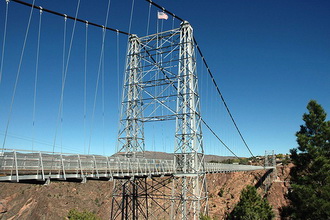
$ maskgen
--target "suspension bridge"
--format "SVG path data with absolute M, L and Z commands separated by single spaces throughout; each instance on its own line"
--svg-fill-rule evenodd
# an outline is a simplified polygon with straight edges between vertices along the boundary
M 107 4 L 105 20 L 101 23 L 79 18 L 80 0 L 78 0 L 73 15 L 67 14 L 32 3 L 18 0 L 7 0 L 0 3 L 5 13 L 3 30 L 0 77 L 0 95 L 2 102 L 1 117 L 3 142 L 0 154 L 0 181 L 44 181 L 48 183 L 53 179 L 64 180 L 79 180 L 85 183 L 87 179 L 108 180 L 114 181 L 111 214 L 111 219 L 144 219 L 162 217 L 173 219 L 198 219 L 201 214 L 207 214 L 208 206 L 206 174 L 258 170 L 264 169 L 271 170 L 276 169 L 274 162 L 263 166 L 215 163 L 205 162 L 205 152 L 212 146 L 222 150 L 213 153 L 225 156 L 238 157 L 237 152 L 245 150 L 250 156 L 254 157 L 225 100 L 197 41 L 191 24 L 163 7 L 150 0 L 146 0 L 148 6 L 146 34 L 141 36 L 131 33 L 134 7 L 133 0 L 128 31 L 124 31 L 109 26 L 109 18 L 110 0 Z M 145 158 L 145 150 L 161 150 L 173 153 L 173 160 L 162 159 Z M 20 23 L 15 27 L 10 19 L 18 16 L 18 11 L 26 12 L 27 25 L 20 30 Z M 231 146 L 223 137 L 219 124 L 223 124 L 230 137 L 240 142 L 240 148 Z M 158 18 L 154 22 L 150 16 L 153 11 L 158 12 Z M 21 50 L 13 39 L 23 41 Z M 106 156 L 109 147 L 117 154 Z M 168 30 L 164 21 L 168 19 L 172 21 Z M 119 131 L 117 134 L 105 134 L 111 130 Z M 118 129 L 112 125 L 119 121 Z M 157 208 L 152 209 L 150 203 L 154 203 Z M 43 142 L 40 137 L 50 139 Z M 151 26 L 156 21 L 155 30 Z M 112 51 L 107 59 L 108 50 Z M 107 88 L 109 81 L 112 86 Z M 200 108 L 205 105 L 205 111 Z M 79 151 L 74 153 L 64 151 Z M 18 60 L 17 64 L 11 60 Z

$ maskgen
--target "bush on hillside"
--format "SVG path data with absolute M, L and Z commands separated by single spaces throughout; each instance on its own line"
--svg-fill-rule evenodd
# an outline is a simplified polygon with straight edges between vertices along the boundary
M 97 215 L 91 212 L 86 211 L 80 212 L 79 211 L 75 209 L 71 209 L 68 214 L 68 219 L 73 220 L 101 220 Z

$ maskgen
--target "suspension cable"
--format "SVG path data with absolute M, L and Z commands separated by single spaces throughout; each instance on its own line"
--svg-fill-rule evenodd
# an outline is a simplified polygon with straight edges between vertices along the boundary
M 211 132 L 226 148 L 228 150 L 238 159 L 240 158 L 226 145 L 214 131 L 204 120 L 202 117 L 201 120 L 203 123 Z
M 34 91 L 33 109 L 33 118 L 32 123 L 33 129 L 32 134 L 33 132 L 32 145 L 32 150 L 34 149 L 35 131 L 35 117 L 36 107 L 37 91 L 38 73 L 39 66 L 39 62 L 40 44 L 41 33 L 42 15 L 42 7 L 39 12 L 39 24 L 38 31 L 37 48 L 36 62 L 35 73 Z
M 32 16 L 33 11 L 33 7 L 31 7 L 30 13 L 27 26 L 24 40 L 19 63 L 14 86 L 13 93 L 10 106 L 9 114 L 6 126 L 5 133 L 4 137 L 3 144 L 2 148 L 4 149 L 7 137 L 9 125 L 11 120 L 12 112 L 12 110 L 16 94 L 16 91 L 20 75 L 22 62 L 23 60 L 26 44 L 30 27 Z M 35 1 L 36 0 L 33 0 L 32 6 L 34 5 Z
M 6 0 L 6 4 L 5 21 L 3 37 L 2 53 L 1 57 L 0 72 L 0 85 L 1 85 L 3 69 L 3 65 L 5 52 L 5 47 L 7 31 L 8 15 L 9 0 Z
M 239 134 L 240 137 L 248 150 L 252 156 L 253 158 L 254 156 L 248 145 L 243 136 L 235 121 L 223 96 L 219 88 L 211 71 L 207 63 L 205 58 L 204 57 L 200 48 L 195 38 L 194 37 L 194 42 L 199 53 L 202 58 L 204 65 L 205 65 L 214 85 L 215 86 L 218 93 L 226 109 L 226 110 L 230 117 L 236 129 Z
M 90 25 L 101 28 L 105 28 L 106 29 L 114 32 L 118 32 L 121 34 L 128 35 L 132 35 L 128 32 L 122 31 L 114 28 L 106 27 L 105 27 L 102 25 L 91 22 L 75 17 L 71 16 L 61 13 L 57 12 L 44 8 L 43 7 L 43 11 L 48 13 L 63 17 L 67 17 L 67 19 L 70 19 L 79 22 L 86 23 L 88 22 L 89 24 Z M 32 7 L 36 9 L 40 9 L 40 6 L 36 6 L 25 2 L 24 1 L 16 0 L 9 0 L 26 6 Z

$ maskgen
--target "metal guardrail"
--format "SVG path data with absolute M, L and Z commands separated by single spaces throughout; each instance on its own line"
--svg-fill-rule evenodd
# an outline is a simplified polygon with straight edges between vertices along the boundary
M 229 172 L 235 172 L 246 171 L 261 170 L 268 169 L 272 169 L 275 167 L 267 167 L 261 166 L 247 165 L 231 164 L 213 163 L 207 163 L 205 164 L 206 168 L 206 172 L 209 173 Z
M 84 181 L 88 178 L 100 179 L 103 178 L 111 179 L 116 178 L 129 178 L 139 176 L 153 176 L 170 175 L 175 174 L 173 160 L 148 159 L 142 158 L 111 157 L 96 155 L 69 154 L 37 151 L 16 150 L 11 149 L 5 149 L 0 152 L 0 181 L 9 181 L 32 180 L 45 181 L 51 179 L 67 180 L 68 179 L 80 179 Z M 209 163 L 205 163 L 205 173 L 230 172 L 256 170 L 265 169 L 261 166 L 237 165 L 230 164 Z

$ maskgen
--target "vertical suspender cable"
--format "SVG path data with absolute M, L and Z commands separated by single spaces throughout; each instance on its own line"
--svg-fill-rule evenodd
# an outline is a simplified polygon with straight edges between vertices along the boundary
M 119 119 L 118 124 L 118 132 L 116 148 L 116 153 L 118 152 L 119 148 L 119 138 L 120 132 L 121 118 L 123 111 L 123 105 L 120 105 L 120 121 Z M 134 6 L 134 0 L 132 0 L 131 12 L 129 26 L 129 33 L 130 33 L 131 27 L 133 14 Z M 129 38 L 131 35 L 132 34 L 129 34 L 127 38 L 127 43 L 126 54 L 128 54 L 129 46 Z M 124 88 L 121 93 L 121 99 L 118 104 L 120 104 L 120 101 L 122 100 L 124 100 Z M 126 74 L 124 74 L 122 87 L 123 89 L 126 79 Z M 126 61 L 127 63 L 127 58 Z M 124 71 L 126 71 L 125 69 Z
M 86 154 L 86 114 L 87 96 L 87 68 L 88 50 L 88 23 L 86 20 L 85 37 L 85 48 L 84 65 L 84 111 L 83 115 L 84 125 L 84 154 Z
M 1 85 L 3 69 L 3 65 L 5 52 L 5 47 L 7 31 L 8 15 L 9 0 L 6 0 L 6 4 L 5 21 L 3 37 L 2 53 L 1 57 L 0 72 L 0 85 Z
M 53 153 L 55 152 L 55 148 L 57 136 L 58 128 L 58 122 L 60 118 L 61 120 L 61 113 L 63 102 L 64 91 L 65 85 L 68 69 L 68 67 L 70 59 L 71 51 L 74 37 L 77 18 L 80 6 L 80 0 L 78 0 L 75 17 L 73 28 L 71 36 L 70 42 L 67 59 L 64 75 L 62 83 L 60 100 L 58 112 L 58 118 L 56 126 L 56 128 L 53 145 Z
M 151 10 L 151 5 L 152 7 L 151 3 L 149 4 L 148 15 L 147 28 L 146 35 L 150 34 L 149 33 L 150 20 Z
M 120 111 L 119 109 L 121 101 L 120 98 L 120 75 L 119 71 L 120 73 L 119 66 L 119 34 L 117 31 L 116 42 L 117 40 L 116 45 L 117 43 L 116 47 L 117 53 L 116 52 L 117 59 L 116 63 L 117 67 L 117 91 L 118 109 L 117 107 L 118 111 L 118 119 L 120 116 Z
M 14 86 L 13 93 L 10 106 L 9 114 L 6 126 L 4 138 L 2 148 L 4 149 L 6 142 L 8 131 L 9 126 L 12 114 L 12 110 L 15 98 L 16 92 L 17 87 L 20 75 L 21 67 L 24 55 L 25 48 L 29 31 L 30 27 L 33 10 L 33 7 L 31 7 L 30 13 L 27 26 L 22 49 L 20 59 L 16 76 L 16 78 Z M 32 6 L 33 5 L 34 7 L 35 1 L 36 0 L 33 0 Z
M 163 151 L 165 151 L 164 130 L 164 126 L 161 126 L 161 139 L 163 147 Z M 162 66 L 163 64 L 163 52 L 161 48 L 160 52 L 159 57 L 160 62 L 159 60 L 159 65 Z M 163 28 L 164 20 L 162 19 L 161 21 L 160 32 L 163 32 Z M 164 115 L 164 111 L 163 113 L 164 108 L 162 104 L 160 111 L 161 109 L 161 115 Z M 157 97 L 161 93 L 162 89 L 162 85 L 159 89 Z M 163 40 L 161 37 L 160 41 L 160 45 L 163 45 Z M 160 72 L 160 70 L 158 67 L 158 73 Z M 156 75 L 158 75 L 158 79 L 160 78 L 159 75 L 159 74 Z
M 117 106 L 118 104 L 117 109 L 118 118 L 120 119 L 121 115 L 120 106 L 121 108 L 121 97 L 120 88 L 122 88 L 122 87 L 120 83 L 120 68 L 119 70 L 120 62 L 120 56 L 119 39 L 119 32 L 117 32 L 117 43 L 116 48 L 117 52 L 116 57 L 117 55 Z M 118 150 L 119 142 L 117 139 L 115 142 L 116 149 L 116 153 Z M 120 120 L 118 120 L 118 131 L 120 128 Z
M 147 30 L 146 35 L 150 34 L 149 33 L 150 23 L 151 10 L 151 6 L 152 6 L 150 2 L 148 10 L 148 17 L 147 26 Z M 145 66 L 145 61 L 146 63 L 145 59 L 143 62 L 143 66 Z M 153 142 L 154 144 L 154 138 L 155 140 L 154 133 L 153 135 Z M 154 150 L 154 145 L 152 146 L 153 152 Z M 154 129 L 154 123 L 153 125 L 153 131 Z
M 63 37 L 63 44 L 62 59 L 62 84 L 63 82 L 65 71 L 65 59 L 66 43 L 66 31 L 67 27 L 66 29 L 67 25 L 67 17 L 65 14 L 64 21 Z
M 132 0 L 131 12 L 130 17 L 129 27 L 129 31 L 127 32 L 131 33 L 132 19 L 133 19 L 134 7 L 135 0 Z
M 116 54 L 117 58 L 116 62 L 117 70 L 117 88 L 118 104 L 118 119 L 120 116 L 120 112 L 119 107 L 121 102 L 120 97 L 120 72 L 119 68 L 120 64 L 120 60 L 119 55 L 120 57 L 119 39 L 119 32 L 117 32 L 116 39 Z
M 105 72 L 105 56 L 103 51 L 102 64 L 102 79 L 101 83 L 102 101 L 102 138 L 103 154 L 105 157 L 105 97 L 104 88 Z
M 2 52 L 1 56 L 0 71 L 0 89 L 1 87 L 2 78 L 3 70 L 4 61 L 5 49 L 6 40 L 7 30 L 8 16 L 9 0 L 6 0 L 6 6 L 5 19 L 4 30 L 3 37 Z M 4 150 L 4 146 L 3 144 L 2 151 L 3 152 Z
M 36 108 L 37 90 L 38 74 L 39 62 L 40 44 L 40 38 L 42 18 L 42 8 L 40 8 L 39 15 L 39 23 L 38 32 L 37 49 L 36 61 L 35 74 L 34 91 L 33 109 L 33 118 L 32 123 L 33 129 L 32 134 L 33 132 L 32 143 L 32 150 L 34 149 L 35 135 L 35 116 Z
M 106 28 L 108 21 L 111 0 L 109 0 L 108 3 L 106 18 L 105 22 L 105 26 L 103 26 L 102 33 L 102 43 L 100 55 L 98 70 L 98 72 L 95 89 L 94 98 L 93 111 L 92 113 L 91 126 L 89 139 L 88 154 L 90 154 L 91 140 L 93 132 L 93 128 L 95 113 L 97 96 L 99 84 L 99 80 L 102 66 L 102 62 L 104 54 L 104 48 L 106 33 Z
M 156 33 L 159 33 L 159 27 L 158 29 L 159 23 L 159 19 L 157 17 L 156 24 Z
M 64 23 L 63 40 L 63 46 L 62 63 L 62 81 L 61 86 L 63 87 L 64 82 L 65 68 L 65 59 L 66 45 L 66 41 L 67 23 L 67 16 L 65 15 L 64 19 Z M 63 99 L 60 112 L 60 129 L 61 135 L 60 133 L 61 139 L 60 145 L 61 149 L 61 153 L 62 153 L 63 143 L 63 119 L 64 101 L 64 97 L 63 95 Z
M 69 63 L 70 59 L 71 51 L 74 37 L 77 18 L 80 6 L 80 0 L 78 0 L 73 27 L 70 42 L 68 53 L 67 60 L 64 73 L 62 80 L 61 93 L 59 106 L 58 110 L 58 114 L 57 118 L 56 127 L 53 145 L 53 153 L 51 165 L 51 168 L 49 172 L 49 175 L 51 175 L 54 163 L 54 156 L 56 143 L 58 130 L 58 126 L 59 120 L 62 120 L 62 110 L 64 91 L 65 85 L 68 68 Z M 61 154 L 62 152 L 62 142 L 61 144 Z M 66 21 L 67 17 L 65 14 L 65 19 Z

